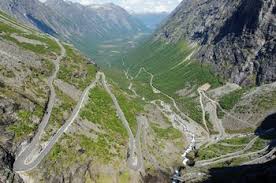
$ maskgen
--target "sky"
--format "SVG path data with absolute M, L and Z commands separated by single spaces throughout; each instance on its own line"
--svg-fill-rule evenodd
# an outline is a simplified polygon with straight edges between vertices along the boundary
M 141 13 L 150 12 L 154 13 L 161 12 L 170 12 L 183 0 L 69 0 L 73 2 L 78 2 L 85 5 L 90 4 L 97 3 L 95 4 L 103 3 L 107 3 L 112 2 L 122 7 L 131 12 Z M 44 0 L 40 0 L 41 2 L 46 1 Z

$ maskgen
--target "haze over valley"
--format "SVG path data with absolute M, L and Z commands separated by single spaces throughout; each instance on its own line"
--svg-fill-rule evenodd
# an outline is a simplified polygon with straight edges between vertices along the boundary
M 148 0 L 127 1 L 117 0 L 104 1 L 76 0 L 0 0 L 0 182 L 7 183 L 60 183 L 64 182 L 81 183 L 149 183 L 240 182 L 274 182 L 276 170 L 276 149 L 275 145 L 276 121 L 276 0 L 182 0 Z

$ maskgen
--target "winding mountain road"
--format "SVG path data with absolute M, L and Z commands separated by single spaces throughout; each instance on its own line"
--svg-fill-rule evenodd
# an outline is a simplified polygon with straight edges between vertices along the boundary
M 47 125 L 50 118 L 55 101 L 56 95 L 55 90 L 53 85 L 53 81 L 54 81 L 59 71 L 59 62 L 66 56 L 66 52 L 64 48 L 60 42 L 56 39 L 55 39 L 61 49 L 61 55 L 57 57 L 57 59 L 53 62 L 55 66 L 55 69 L 52 75 L 52 76 L 49 77 L 48 81 L 48 85 L 50 89 L 50 92 L 47 106 L 46 111 L 38 127 L 37 133 L 36 134 L 33 138 L 31 142 L 23 151 L 18 154 L 14 163 L 14 170 L 17 171 L 25 171 L 33 168 L 35 166 L 31 165 L 27 165 L 26 166 L 25 161 L 30 155 L 34 150 L 39 148 L 39 142 L 44 130 Z
M 154 75 L 148 71 L 143 67 L 141 67 L 138 72 L 135 76 L 136 77 L 129 77 L 129 76 L 126 78 L 133 78 L 130 80 L 136 79 L 141 73 L 143 71 L 148 74 L 149 74 L 151 78 L 149 83 L 152 89 L 153 93 L 157 94 L 161 94 L 163 95 L 172 101 L 173 106 L 176 110 L 181 116 L 181 117 L 186 119 L 188 120 L 190 124 L 189 125 L 191 129 L 193 131 L 197 131 L 200 137 L 201 135 L 202 137 L 201 133 L 205 134 L 205 136 L 207 136 L 209 135 L 207 131 L 205 129 L 192 119 L 181 111 L 178 106 L 174 98 L 154 87 L 153 84 Z M 184 125 L 188 125 L 189 124 L 182 124 Z
M 208 144 L 212 144 L 229 137 L 231 138 L 231 135 L 227 135 L 223 126 L 221 122 L 218 118 L 216 112 L 216 108 L 219 107 L 223 112 L 237 120 L 241 122 L 246 124 L 251 127 L 256 127 L 249 123 L 239 119 L 223 110 L 219 104 L 215 101 L 208 97 L 204 91 L 197 89 L 200 97 L 200 102 L 203 113 L 203 120 L 205 128 L 203 131 L 201 125 L 199 129 L 194 126 L 191 127 L 191 125 L 184 122 L 186 120 L 179 120 L 181 117 L 176 114 L 175 113 L 175 117 L 168 116 L 168 119 L 175 118 L 172 120 L 177 122 L 183 126 L 183 130 L 190 136 L 191 136 L 190 140 L 189 145 L 182 156 L 184 159 L 183 163 L 186 164 L 187 160 L 186 156 L 195 146 L 195 134 L 199 134 L 201 128 L 201 133 L 204 132 L 208 138 L 204 140 Z M 232 153 L 227 154 L 222 156 L 207 160 L 199 161 L 196 166 L 205 166 L 221 162 L 224 162 L 230 159 L 241 157 L 244 157 L 245 155 L 244 153 L 251 148 L 254 144 L 257 138 L 254 138 L 251 142 L 247 144 L 243 150 Z M 125 73 L 127 78 L 131 81 L 139 76 L 141 73 L 143 71 L 151 76 L 149 83 L 152 89 L 153 93 L 157 94 L 161 94 L 169 98 L 173 102 L 173 106 L 184 118 L 189 120 L 193 125 L 195 122 L 182 112 L 178 107 L 175 100 L 170 96 L 164 93 L 153 86 L 154 75 L 146 70 L 144 67 L 141 67 L 135 77 L 129 77 L 128 72 Z M 215 138 L 210 138 L 210 134 L 205 116 L 205 107 L 203 103 L 204 98 L 208 100 L 210 103 L 206 110 L 211 113 L 210 118 L 211 118 L 219 133 Z M 267 147 L 259 151 L 247 153 L 246 155 L 251 155 L 261 152 L 266 151 Z M 164 105 L 164 112 L 160 107 L 160 109 L 164 114 L 168 108 Z M 132 84 L 131 82 L 130 85 L 129 90 L 133 91 Z M 151 103 L 158 105 L 153 101 Z M 194 127 L 197 131 L 192 130 Z M 172 114 L 172 112 L 169 113 Z M 199 135 L 202 136 L 202 134 Z
M 174 107 L 180 115 L 176 114 L 173 110 L 172 111 L 170 105 L 161 100 L 161 105 L 162 109 L 158 104 L 156 104 L 156 101 L 151 101 L 151 103 L 157 106 L 162 113 L 173 123 L 177 123 L 182 127 L 180 127 L 186 135 L 187 139 L 189 142 L 189 144 L 182 155 L 183 160 L 183 164 L 186 165 L 189 159 L 187 157 L 188 153 L 189 153 L 195 148 L 196 144 L 196 135 L 201 137 L 203 133 L 204 134 L 209 137 L 209 133 L 203 128 L 199 125 L 193 120 L 183 113 L 178 107 L 174 98 L 157 89 L 157 88 L 153 86 L 153 83 L 154 75 L 146 70 L 144 67 L 141 67 L 135 77 L 129 77 L 128 72 L 125 72 L 126 76 L 127 79 L 131 78 L 130 81 L 134 79 L 138 78 L 143 70 L 146 74 L 150 75 L 150 81 L 149 83 L 151 87 L 154 94 L 161 94 L 163 95 L 172 101 Z M 130 87 L 128 88 L 132 91 L 133 90 L 132 85 L 132 83 L 130 83 Z M 186 118 L 189 122 L 185 121 Z M 137 92 L 132 92 L 135 93 Z
M 207 96 L 205 92 L 202 92 L 203 96 L 207 99 L 213 103 L 213 104 L 218 106 L 220 110 L 228 116 L 242 123 L 247 125 L 252 128 L 255 129 L 256 127 L 255 125 L 251 124 L 248 122 L 240 119 L 234 116 L 228 112 L 224 110 L 218 102 L 214 100 Z
M 29 171 L 35 168 L 47 155 L 64 132 L 66 132 L 69 127 L 74 121 L 77 117 L 88 96 L 89 91 L 96 86 L 96 84 L 99 79 L 100 74 L 97 72 L 96 78 L 83 92 L 81 96 L 79 101 L 73 111 L 70 117 L 66 122 L 57 132 L 54 136 L 52 136 L 47 145 L 40 151 L 40 140 L 43 133 L 49 121 L 51 114 L 55 101 L 56 94 L 54 89 L 53 82 L 55 79 L 59 70 L 59 63 L 62 58 L 66 56 L 66 52 L 64 48 L 61 43 L 56 40 L 59 45 L 61 49 L 61 55 L 54 61 L 55 65 L 55 70 L 53 74 L 49 79 L 48 82 L 50 89 L 50 95 L 46 111 L 42 120 L 38 128 L 38 130 L 31 142 L 22 152 L 18 154 L 14 163 L 14 170 L 17 172 L 22 172 Z M 31 156 L 33 159 L 29 160 Z
M 207 124 L 206 119 L 206 115 L 205 108 L 203 102 L 203 96 L 201 92 L 203 92 L 199 89 L 197 90 L 200 97 L 200 103 L 202 111 L 202 120 L 206 130 L 208 133 L 208 139 L 209 137 L 210 132 L 208 127 Z
M 196 164 L 196 166 L 205 166 L 218 163 L 220 162 L 224 162 L 230 159 L 236 158 L 244 155 L 244 153 L 250 149 L 255 143 L 258 138 L 259 137 L 256 137 L 252 139 L 242 150 L 235 152 L 227 154 L 217 157 L 206 160 L 198 161 Z M 266 146 L 265 150 L 267 148 Z
M 100 72 L 99 71 L 99 75 L 100 75 L 102 79 L 102 83 L 105 89 L 110 96 L 117 111 L 117 114 L 124 126 L 127 131 L 129 138 L 129 149 L 127 162 L 129 167 L 134 170 L 139 170 L 141 167 L 142 161 L 140 157 L 139 159 L 139 153 L 140 151 L 136 144 L 136 140 L 129 125 L 129 123 L 126 118 L 115 96 L 112 92 L 107 83 L 104 73 Z

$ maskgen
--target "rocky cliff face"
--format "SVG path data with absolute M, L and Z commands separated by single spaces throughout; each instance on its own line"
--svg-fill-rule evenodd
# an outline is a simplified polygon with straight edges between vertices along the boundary
M 274 0 L 239 0 L 235 1 L 221 0 L 184 0 L 171 15 L 168 21 L 156 32 L 155 39 L 163 39 L 170 42 L 176 42 L 181 39 L 186 39 L 199 44 L 200 48 L 196 56 L 200 61 L 212 63 L 216 72 L 233 82 L 244 85 L 249 84 L 255 84 L 259 85 L 276 81 L 276 4 Z
M 48 8 L 42 3 L 40 1 L 34 0 L 9 0 L 5 1 L 1 1 L 0 4 L 0 9 L 5 12 L 19 20 L 29 25 L 33 25 L 33 27 L 35 27 L 44 32 L 53 35 L 57 35 L 57 32 L 60 32 L 64 34 L 68 34 L 69 33 L 65 29 L 61 29 L 59 25 L 59 22 L 65 21 L 65 18 L 60 16 L 55 12 Z
M 4 129 L 13 124 L 17 121 L 15 117 L 15 111 L 17 111 L 19 107 L 14 101 L 6 99 L 0 97 L 0 117 L 1 115 L 0 124 L 1 139 L 0 150 L 0 181 L 7 182 L 23 182 L 21 178 L 16 174 L 12 171 L 13 167 L 14 160 L 13 147 L 12 143 L 13 137 L 14 137 L 12 133 L 9 133 Z
M 47 94 L 49 90 L 47 86 L 47 79 L 52 70 L 52 64 L 47 60 L 54 59 L 58 49 L 54 52 L 54 47 L 58 48 L 55 44 L 55 42 L 48 37 L 16 22 L 2 12 L 0 12 L 0 91 L 0 182 L 11 182 L 24 182 L 13 170 L 13 165 L 16 155 L 21 147 L 21 143 L 29 141 L 35 132 L 42 116 L 43 111 L 48 99 Z

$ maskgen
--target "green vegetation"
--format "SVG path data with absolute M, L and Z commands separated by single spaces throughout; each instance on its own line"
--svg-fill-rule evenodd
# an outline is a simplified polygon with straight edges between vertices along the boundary
M 89 159 L 94 159 L 102 163 L 109 163 L 113 157 L 118 155 L 117 152 L 111 152 L 110 149 L 112 144 L 109 143 L 109 139 L 104 136 L 106 135 L 99 135 L 97 139 L 91 139 L 84 135 L 67 135 L 63 137 L 61 141 L 54 146 L 47 158 L 48 159 L 44 162 L 49 165 L 47 167 L 53 168 L 49 171 L 54 171 L 60 173 L 66 169 L 76 164 L 76 163 L 80 164 L 85 162 Z M 78 147 L 74 146 L 78 143 Z
M 104 70 L 106 75 L 109 81 L 110 79 L 111 81 L 111 82 L 116 84 L 118 87 L 126 92 L 130 93 L 130 90 L 129 92 L 128 87 L 130 83 L 130 81 L 128 81 L 125 75 L 122 70 L 120 70 L 117 68 L 105 68 L 105 70 Z
M 182 137 L 183 136 L 181 132 L 180 131 L 176 129 L 171 126 L 167 128 L 161 128 L 159 125 L 155 124 L 151 124 L 151 128 L 153 129 L 156 134 L 158 138 L 163 139 L 170 140 L 174 140 Z
M 239 129 L 230 130 L 232 129 L 226 129 L 226 133 L 231 134 L 236 134 L 241 133 L 239 134 L 248 133 L 253 133 L 255 129 L 254 129 L 250 127 L 247 128 Z
M 81 37 L 77 36 L 73 36 L 71 37 L 71 41 L 75 46 L 77 48 L 83 52 L 85 54 L 91 58 L 95 59 L 100 66 L 106 73 L 106 69 L 113 68 L 118 65 L 122 63 L 122 56 L 126 54 L 129 50 L 133 48 L 132 45 L 136 45 L 140 40 L 146 36 L 147 35 L 140 34 L 133 36 L 132 34 L 131 36 L 127 35 L 115 35 L 113 34 L 105 35 L 103 40 L 96 36 L 92 34 L 88 34 L 90 35 L 85 35 Z
M 42 60 L 42 64 L 43 66 L 41 67 L 47 70 L 43 71 L 42 70 L 42 74 L 46 76 L 44 77 L 48 77 L 51 76 L 53 71 L 54 71 L 55 66 L 54 66 L 53 62 L 52 62 L 49 60 L 43 58 Z
M 232 145 L 245 145 L 249 143 L 253 138 L 254 137 L 241 137 L 239 138 L 235 138 L 227 139 L 220 142 L 223 143 L 224 143 Z
M 88 60 L 84 57 L 75 51 L 72 47 L 66 45 L 64 46 L 66 49 L 67 53 L 67 57 L 61 61 L 60 66 L 60 70 L 58 74 L 58 78 L 73 85 L 79 89 L 84 90 L 95 78 L 96 71 L 96 67 L 92 64 L 88 64 Z
M 96 87 L 89 95 L 89 100 L 86 106 L 82 110 L 80 114 L 81 118 L 85 119 L 98 126 L 101 132 L 91 130 L 90 134 L 91 133 L 95 133 L 96 137 L 92 139 L 88 137 L 83 134 L 69 135 L 71 136 L 66 135 L 59 143 L 55 145 L 45 162 L 50 165 L 46 167 L 51 167 L 55 170 L 50 170 L 59 172 L 75 164 L 76 163 L 80 164 L 90 159 L 104 164 L 111 163 L 118 160 L 123 158 L 126 152 L 126 146 L 128 139 L 128 135 L 125 129 L 120 120 L 116 117 L 116 112 L 113 106 L 112 100 L 106 92 L 101 87 Z M 78 147 L 74 146 L 79 143 Z
M 131 178 L 128 172 L 123 172 L 125 173 L 121 173 L 119 177 L 119 182 L 122 183 L 129 183 L 130 182 L 130 178 Z
M 198 158 L 201 160 L 209 159 L 221 156 L 226 154 L 235 152 L 243 149 L 245 147 L 241 146 L 234 147 L 228 146 L 224 146 L 218 143 L 217 144 L 213 144 L 205 148 L 199 150 L 198 153 Z
M 27 137 L 36 130 L 37 126 L 36 124 L 32 123 L 32 117 L 35 116 L 39 118 L 39 119 L 41 118 L 43 114 L 43 109 L 41 108 L 42 107 L 36 106 L 35 110 L 32 112 L 24 110 L 21 110 L 17 113 L 19 120 L 18 122 L 8 127 L 7 130 L 13 132 L 15 135 L 15 139 L 16 141 L 20 141 Z
M 33 53 L 42 54 L 46 54 L 53 53 L 60 54 L 60 49 L 58 45 L 54 41 L 49 38 L 43 38 L 44 41 L 47 41 L 45 42 L 41 42 L 47 44 L 45 45 L 38 45 L 27 43 L 20 42 L 16 39 L 10 36 L 12 35 L 8 34 L 4 36 L 2 36 L 6 39 L 15 43 L 19 46 L 26 49 L 35 52 Z M 23 35 L 18 34 L 20 35 L 18 36 L 27 37 L 25 34 Z M 33 37 L 35 35 L 29 35 L 29 37 Z M 48 45 L 49 44 L 51 45 Z
M 46 44 L 47 46 L 46 50 L 44 50 L 42 51 L 49 52 L 53 52 L 57 54 L 60 54 L 60 50 L 61 51 L 59 46 L 56 42 L 56 41 L 46 36 L 39 35 L 39 36 L 35 34 L 24 34 L 23 37 L 30 39 L 39 41 Z
M 17 20 L 13 17 L 4 13 L 5 12 L 0 11 L 0 18 L 4 20 L 5 21 L 9 22 L 10 23 L 16 27 L 18 27 L 18 29 L 24 29 L 33 33 L 36 32 L 37 32 L 37 31 L 27 26 L 17 23 Z
M 207 64 L 202 64 L 192 59 L 184 60 L 196 49 L 183 40 L 175 44 L 158 41 L 154 42 L 147 42 L 128 55 L 125 61 L 130 67 L 130 75 L 135 76 L 141 67 L 145 67 L 148 71 L 154 75 L 153 84 L 156 88 L 176 99 L 179 108 L 189 115 L 193 119 L 198 122 L 202 122 L 202 112 L 197 98 L 197 88 L 206 83 L 210 84 L 213 89 L 223 84 L 220 78 L 213 74 L 211 67 Z M 162 97 L 167 100 L 169 99 L 159 94 L 154 94 L 149 84 L 150 78 L 149 74 L 142 73 L 139 77 L 133 81 L 133 87 L 139 95 L 144 96 L 147 100 L 151 100 Z M 185 88 L 191 92 L 188 92 L 196 95 L 191 96 L 178 96 L 176 92 Z
M 175 97 L 176 100 L 178 105 L 181 110 L 185 111 L 185 115 L 186 114 L 192 119 L 197 122 L 202 124 L 202 110 L 199 101 L 199 97 L 198 99 L 197 95 L 193 97 Z
M 168 44 L 161 42 L 149 42 L 145 44 L 129 55 L 128 55 L 126 63 L 130 65 L 134 65 L 131 69 L 132 73 L 136 73 L 141 67 L 145 67 L 148 71 L 155 75 L 154 82 L 156 87 L 168 94 L 173 95 L 179 90 L 189 86 L 200 86 L 208 82 L 213 86 L 211 87 L 216 87 L 220 85 L 220 81 L 217 77 L 212 74 L 211 70 L 208 65 L 204 65 L 197 62 L 198 61 L 190 60 L 184 61 L 186 57 L 190 55 L 196 48 L 190 47 L 187 42 L 181 41 L 176 44 Z M 194 87 L 195 89 L 198 87 Z
M 45 54 L 49 55 L 49 53 L 53 53 L 60 54 L 60 48 L 56 42 L 52 39 L 46 36 L 39 35 L 38 32 L 33 31 L 26 27 L 18 24 L 12 19 L 2 13 L 1 14 L 3 17 L 7 22 L 10 22 L 10 24 L 2 22 L 1 20 L 0 25 L 0 31 L 3 35 L 0 36 L 1 37 L 7 40 L 11 41 L 15 43 L 19 46 L 26 49 L 34 52 L 40 54 Z M 36 40 L 41 42 L 46 45 L 37 45 L 26 43 L 19 42 L 19 41 L 10 35 L 15 34 L 19 36 L 27 38 L 32 40 Z M 26 30 L 26 32 L 23 31 Z M 28 32 L 30 33 L 25 33 Z
M 0 22 L 0 33 L 4 34 L 13 33 L 23 33 L 23 32 L 9 25 L 5 24 L 2 22 Z
M 263 140 L 265 139 L 258 138 L 252 147 L 253 148 L 251 148 L 247 151 L 252 152 L 258 151 L 263 149 L 267 146 L 269 141 L 267 140 Z
M 121 108 L 125 115 L 125 116 L 129 123 L 131 129 L 134 134 L 136 134 L 137 127 L 136 116 L 139 113 L 143 111 L 143 107 L 138 99 L 131 98 L 129 97 L 120 90 L 119 89 L 115 89 L 115 94 Z
M 251 136 L 249 137 L 243 137 L 227 139 L 211 145 L 205 148 L 200 149 L 198 153 L 198 158 L 201 160 L 209 159 L 221 156 L 222 155 L 239 151 L 245 148 L 245 147 L 254 137 L 255 136 Z M 246 152 L 255 152 L 259 150 L 262 150 L 266 146 L 268 141 L 258 138 L 251 148 Z M 224 145 L 227 144 L 229 145 Z
M 159 99 L 167 102 L 169 101 L 171 102 L 167 97 L 162 94 L 155 94 L 153 91 L 151 85 L 150 87 L 150 82 L 151 78 L 149 74 L 143 71 L 141 71 L 138 77 L 132 81 L 133 87 L 137 94 L 145 98 L 145 100 L 150 101 Z
M 101 146 L 100 148 L 108 147 L 112 147 L 116 150 L 119 155 L 122 148 L 121 146 L 125 146 L 128 139 L 128 134 L 122 123 L 118 118 L 116 114 L 116 111 L 113 105 L 112 100 L 109 95 L 105 92 L 103 88 L 97 87 L 92 91 L 91 91 L 89 95 L 89 99 L 88 103 L 85 108 L 83 108 L 80 114 L 82 118 L 94 123 L 95 124 L 99 125 L 105 134 L 100 134 L 96 142 L 89 140 L 96 146 Z M 110 158 L 104 157 L 113 154 L 109 150 L 99 153 L 95 156 L 101 157 L 107 160 Z
M 127 138 L 127 133 L 124 127 L 121 122 L 118 118 L 116 114 L 116 112 L 113 106 L 112 100 L 109 96 L 102 88 L 96 87 L 89 95 L 90 100 L 86 107 L 81 111 L 80 116 L 84 119 L 86 119 L 92 122 L 100 125 L 104 128 L 108 130 L 109 135 L 114 136 L 112 135 L 117 136 L 124 139 Z
M 198 158 L 201 160 L 214 158 L 223 155 L 241 150 L 253 139 L 253 136 L 249 136 L 251 137 L 243 137 L 227 139 L 221 141 L 215 144 L 213 144 L 205 148 L 200 149 L 198 153 Z M 228 144 L 228 146 L 226 145 L 223 144 Z
M 54 106 L 49 122 L 49 123 L 45 131 L 46 132 L 46 136 L 44 138 L 48 139 L 48 137 L 64 124 L 64 123 L 67 119 L 71 113 L 76 104 L 76 102 L 60 90 L 57 88 L 55 88 L 55 89 L 57 96 L 57 101 Z
M 223 109 L 227 110 L 231 110 L 234 107 L 244 94 L 245 93 L 248 91 L 248 88 L 244 88 L 237 90 L 230 93 L 224 96 L 219 99 L 219 102 Z
M 71 166 L 78 161 L 81 155 L 81 154 L 78 150 L 74 148 L 78 141 L 76 141 L 75 137 L 74 137 L 64 134 L 62 138 L 59 140 L 63 143 L 56 143 L 45 160 L 44 159 L 44 163 L 48 166 L 45 167 L 50 167 L 50 172 L 61 173 L 62 171 L 63 170 Z
M 73 135 L 66 135 L 62 138 L 61 143 L 56 144 L 51 151 L 47 159 L 46 164 L 50 164 L 50 167 L 55 169 L 51 171 L 56 171 L 59 173 L 67 168 L 68 168 L 76 163 L 82 163 L 89 158 L 96 158 L 96 156 L 99 161 L 107 162 L 110 158 L 109 153 L 108 155 L 109 150 L 104 136 L 99 137 L 95 142 L 91 139 L 83 135 L 71 136 Z M 79 148 L 76 148 L 75 144 L 79 144 Z M 104 159 L 99 159 L 99 158 L 103 158 Z M 98 155 L 103 155 L 101 156 Z
M 276 95 L 276 91 L 274 90 L 275 91 L 268 92 L 262 93 L 264 94 L 259 95 L 256 97 L 254 99 L 252 106 L 256 108 L 253 111 L 253 112 L 262 110 L 272 110 L 270 109 L 276 107 L 276 99 L 275 101 Z

